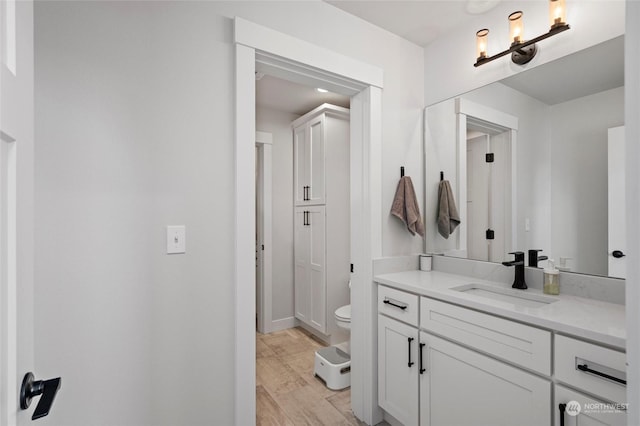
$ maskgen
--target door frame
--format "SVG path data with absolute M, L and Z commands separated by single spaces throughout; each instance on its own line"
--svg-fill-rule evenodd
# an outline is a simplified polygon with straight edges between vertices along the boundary
M 271 133 L 256 131 L 255 144 L 258 151 L 257 165 L 258 169 L 256 196 L 257 201 L 256 218 L 258 244 L 263 245 L 262 250 L 258 249 L 258 261 L 259 277 L 256 288 L 257 294 L 257 328 L 260 333 L 269 333 L 273 331 L 272 316 L 272 257 L 273 253 L 272 248 L 272 142 L 273 138 Z
M 517 225 L 517 142 L 518 118 L 486 106 L 461 98 L 455 98 L 455 108 L 457 128 L 457 151 L 458 155 L 457 180 L 458 208 L 461 221 L 457 235 L 456 248 L 452 253 L 457 253 L 466 257 L 467 253 L 467 153 L 467 118 L 471 117 L 495 124 L 511 131 L 510 139 L 511 159 L 511 204 L 511 234 L 510 243 L 512 248 L 516 247 Z
M 352 277 L 351 303 L 352 307 L 352 408 L 356 416 L 369 424 L 374 424 L 383 419 L 377 403 L 377 362 L 374 332 L 375 308 L 372 265 L 374 258 L 381 256 L 382 203 L 380 191 L 381 183 L 382 103 L 383 71 L 379 68 L 285 34 L 237 17 L 234 22 L 236 95 L 235 172 L 236 215 L 235 278 L 236 288 L 235 311 L 235 424 L 254 425 L 256 417 L 255 378 L 255 305 L 246 301 L 255 301 L 255 277 L 253 264 L 255 256 L 255 222 L 252 216 L 255 211 L 255 72 L 257 67 L 273 75 L 300 83 L 316 86 L 320 84 L 328 90 L 352 96 L 350 120 L 351 128 L 351 262 L 355 265 Z

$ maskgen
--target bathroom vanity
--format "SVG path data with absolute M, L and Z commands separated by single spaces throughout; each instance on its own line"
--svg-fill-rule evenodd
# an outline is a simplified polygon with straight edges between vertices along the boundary
M 508 285 L 437 271 L 412 271 L 376 275 L 378 320 L 378 394 L 380 407 L 405 426 L 478 425 L 576 425 L 589 424 L 626 425 L 626 395 L 625 316 L 624 305 L 567 295 L 548 296 L 535 289 L 515 290 Z M 573 401 L 580 403 L 580 412 Z

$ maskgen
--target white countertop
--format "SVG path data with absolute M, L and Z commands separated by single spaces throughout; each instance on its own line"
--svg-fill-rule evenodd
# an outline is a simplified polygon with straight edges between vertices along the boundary
M 478 279 L 471 277 L 434 271 L 426 272 L 418 270 L 400 272 L 374 276 L 374 281 L 391 287 L 478 310 L 503 317 L 520 321 L 533 325 L 620 348 L 626 348 L 625 306 L 621 305 L 568 295 L 549 296 L 536 289 L 527 289 L 526 292 L 558 300 L 558 301 L 537 307 L 523 307 L 506 301 L 502 301 L 458 291 L 451 289 L 461 285 L 475 283 L 511 289 L 509 285 Z M 519 292 L 524 290 L 512 290 Z

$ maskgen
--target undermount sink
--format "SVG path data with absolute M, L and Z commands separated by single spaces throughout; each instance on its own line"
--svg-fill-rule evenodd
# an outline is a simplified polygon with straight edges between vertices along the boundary
M 556 302 L 557 299 L 533 293 L 527 293 L 526 290 L 520 290 L 508 288 L 503 288 L 484 284 L 472 283 L 450 288 L 453 290 L 486 299 L 510 303 L 519 307 L 538 308 Z

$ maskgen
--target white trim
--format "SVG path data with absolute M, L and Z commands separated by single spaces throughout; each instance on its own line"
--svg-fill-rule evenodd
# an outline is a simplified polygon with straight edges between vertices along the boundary
M 273 143 L 273 137 L 271 133 L 267 132 L 256 131 L 256 135 L 255 139 L 256 143 L 261 144 L 265 144 L 272 145 Z
M 256 146 L 258 150 L 258 166 L 257 211 L 257 226 L 258 242 L 265 247 L 259 251 L 258 266 L 261 270 L 259 276 L 263 279 L 257 284 L 258 320 L 258 331 L 262 333 L 269 333 L 273 331 L 272 320 L 273 280 L 272 265 L 273 249 L 272 228 L 272 134 L 265 132 L 256 132 Z
M 361 146 L 361 151 L 352 151 L 351 172 L 359 171 L 360 190 L 351 194 L 351 204 L 360 215 L 351 224 L 352 233 L 351 250 L 358 255 L 353 260 L 357 273 L 352 276 L 352 291 L 361 296 L 352 300 L 352 337 L 367 344 L 357 356 L 352 355 L 352 371 L 360 371 L 361 382 L 352 383 L 351 396 L 353 409 L 356 416 L 368 424 L 375 424 L 383 418 L 377 404 L 377 390 L 374 383 L 376 336 L 371 331 L 375 323 L 373 318 L 375 291 L 372 281 L 373 254 L 381 253 L 382 220 L 380 186 L 381 178 L 382 104 L 381 100 L 382 70 L 255 24 L 236 17 L 236 197 L 254 200 L 255 102 L 255 63 L 258 53 L 263 61 L 267 52 L 296 60 L 304 65 L 297 69 L 287 70 L 287 77 L 293 78 L 311 67 L 319 67 L 314 72 L 339 83 L 346 77 L 355 79 L 362 78 L 360 85 L 367 88 L 352 98 L 350 121 L 352 128 L 362 129 L 351 133 L 351 145 Z M 252 221 L 253 207 L 236 199 L 236 206 L 236 315 L 235 424 L 250 425 L 255 423 L 256 406 L 255 393 L 255 336 L 250 324 L 255 323 L 255 308 L 246 300 L 255 300 L 255 278 L 252 273 L 254 260 L 253 249 L 254 243 L 253 226 L 245 226 Z M 367 97 L 366 102 L 358 102 L 360 97 Z M 256 53 L 254 47 L 263 50 Z
M 17 349 L 18 320 L 17 313 L 18 304 L 17 291 L 17 232 L 17 145 L 14 138 L 9 137 L 5 132 L 0 132 L 8 137 L 0 139 L 0 310 L 0 374 L 3 378 L 0 387 L 0 426 L 12 426 L 16 424 L 17 420 L 15 405 L 18 398 L 17 392 L 19 384 L 17 373 L 18 356 Z
M 290 60 L 310 67 L 376 87 L 383 87 L 383 71 L 379 68 L 291 36 L 240 18 L 236 16 L 234 30 L 235 42 L 269 54 L 278 56 L 284 60 Z
M 289 317 L 281 319 L 272 320 L 270 327 L 272 332 L 276 332 L 296 327 L 299 323 L 295 317 Z
M 518 130 L 518 117 L 510 115 L 498 110 L 473 102 L 463 98 L 456 98 L 455 103 L 456 113 L 474 117 L 500 126 L 509 129 Z
M 236 214 L 235 233 L 235 360 L 235 425 L 253 425 L 256 420 L 255 387 L 255 247 L 255 58 L 253 49 L 236 44 L 236 88 L 235 171 L 235 210 Z

